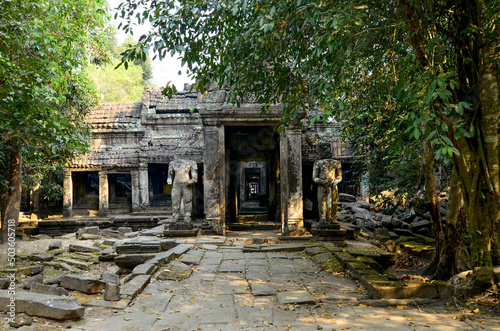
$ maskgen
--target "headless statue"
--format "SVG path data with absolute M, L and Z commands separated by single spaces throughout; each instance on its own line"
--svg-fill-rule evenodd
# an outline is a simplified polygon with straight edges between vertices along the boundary
M 197 183 L 198 174 L 197 165 L 194 161 L 178 159 L 169 163 L 169 166 L 167 184 L 173 184 L 171 195 L 172 197 L 173 221 L 178 222 L 180 215 L 180 206 L 182 201 L 184 205 L 184 221 L 186 225 L 190 225 L 192 209 L 192 199 L 193 195 L 192 190 L 192 185 Z
M 337 213 L 338 191 L 338 185 L 342 180 L 341 162 L 331 159 L 316 160 L 313 166 L 313 180 L 318 186 L 317 191 L 319 218 L 319 222 L 336 222 Z

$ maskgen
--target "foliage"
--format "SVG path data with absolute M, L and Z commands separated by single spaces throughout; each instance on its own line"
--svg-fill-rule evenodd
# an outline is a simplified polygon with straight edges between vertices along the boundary
M 372 142 L 354 141 L 359 147 L 379 144 L 373 155 L 374 160 L 388 156 L 393 161 L 398 152 L 411 158 L 419 155 L 418 144 L 425 146 L 426 166 L 432 166 L 432 157 L 454 165 L 458 172 L 469 220 L 480 230 L 473 233 L 472 254 L 479 252 L 478 264 L 491 265 L 491 259 L 500 256 L 499 225 L 500 186 L 498 172 L 498 78 L 500 5 L 498 1 L 475 0 L 443 1 L 390 0 L 386 1 L 293 0 L 260 2 L 256 0 L 205 1 L 189 0 L 153 2 L 142 0 L 126 0 L 119 6 L 120 16 L 129 19 L 123 28 L 130 31 L 133 22 L 152 21 L 153 30 L 122 55 L 123 62 L 144 57 L 150 46 L 161 59 L 169 53 L 180 54 L 184 63 L 197 80 L 196 88 L 203 92 L 209 82 L 215 81 L 229 90 L 230 99 L 238 104 L 248 93 L 254 94 L 265 110 L 273 103 L 282 103 L 285 109 L 282 124 L 287 125 L 294 119 L 302 116 L 300 111 L 318 107 L 323 110 L 323 120 L 334 115 L 348 123 L 346 132 L 352 137 L 372 136 Z M 384 137 L 374 136 L 382 131 L 384 125 L 388 125 Z M 413 140 L 408 151 L 409 135 Z M 167 88 L 166 94 L 174 92 Z
M 110 52 L 109 58 L 103 62 L 96 63 L 88 68 L 88 74 L 94 84 L 97 91 L 100 96 L 100 100 L 104 102 L 140 102 L 141 100 L 145 85 L 149 83 L 152 76 L 152 64 L 151 59 L 148 55 L 145 61 L 141 59 L 137 59 L 126 69 L 122 67 L 115 68 L 119 64 L 120 54 L 130 47 L 136 44 L 131 38 L 125 39 L 123 43 L 118 44 L 116 38 L 116 30 L 112 28 L 107 37 L 106 42 Z
M 16 149 L 23 148 L 24 168 L 35 174 L 45 167 L 49 168 L 66 163 L 77 153 L 85 152 L 89 148 L 90 129 L 84 120 L 85 115 L 96 103 L 95 93 L 83 69 L 92 61 L 104 57 L 107 51 L 103 48 L 107 17 L 106 1 L 100 0 L 54 0 L 50 1 L 28 0 L 0 0 L 2 10 L 0 14 L 0 166 L 0 193 L 2 193 L 2 209 L 9 205 L 9 192 L 14 191 L 10 168 Z

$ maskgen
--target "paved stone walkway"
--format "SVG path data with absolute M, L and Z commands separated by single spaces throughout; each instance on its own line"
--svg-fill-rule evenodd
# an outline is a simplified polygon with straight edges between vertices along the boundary
M 191 265 L 194 271 L 190 277 L 181 281 L 159 281 L 154 278 L 144 291 L 134 300 L 132 305 L 122 310 L 97 307 L 88 307 L 84 317 L 77 321 L 54 322 L 50 325 L 34 324 L 19 330 L 51 330 L 55 327 L 61 328 L 70 327 L 77 330 L 171 330 L 359 330 L 500 330 L 500 319 L 498 314 L 494 317 L 489 313 L 468 314 L 461 320 L 462 313 L 442 302 L 421 307 L 403 306 L 378 308 L 360 304 L 360 300 L 366 297 L 365 291 L 352 280 L 342 275 L 323 273 L 303 252 L 244 252 L 241 245 L 221 245 L 221 238 L 187 239 L 193 248 L 178 259 Z

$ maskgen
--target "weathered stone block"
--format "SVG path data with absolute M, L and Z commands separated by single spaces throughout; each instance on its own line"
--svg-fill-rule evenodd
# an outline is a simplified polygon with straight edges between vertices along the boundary
M 63 296 L 67 296 L 70 294 L 67 290 L 56 285 L 32 284 L 31 289 L 32 293 L 33 292 L 45 294 L 50 295 Z
M 48 249 L 49 251 L 57 249 L 60 249 L 62 246 L 62 241 L 60 240 L 55 240 L 51 242 L 50 243 Z
M 29 315 L 55 319 L 60 320 L 81 318 L 85 312 L 85 308 L 80 304 L 76 298 L 68 297 L 54 297 L 49 295 L 36 293 L 25 293 L 17 291 L 16 294 L 16 313 L 25 313 Z M 11 295 L 5 290 L 0 290 L 0 309 L 8 312 Z
M 110 283 L 106 283 L 103 296 L 104 300 L 109 301 L 119 301 L 120 299 L 120 285 L 118 284 Z
M 65 288 L 71 290 L 76 290 L 84 293 L 91 294 L 103 292 L 102 291 L 104 287 L 104 283 L 100 280 L 96 278 L 88 276 L 78 275 L 64 275 L 61 280 L 60 285 Z
M 69 249 L 70 252 L 80 252 L 95 253 L 99 253 L 100 251 L 100 249 L 98 248 L 84 245 L 74 244 L 70 244 Z
M 138 294 L 142 292 L 144 288 L 148 285 L 151 279 L 151 275 L 139 275 L 124 285 L 121 289 L 121 294 L 128 296 L 131 299 L 135 298 Z
M 189 277 L 193 272 L 192 268 L 181 262 L 176 261 L 172 261 L 165 267 L 166 268 L 157 274 L 156 278 L 160 280 L 181 280 Z
M 31 288 L 33 284 L 43 284 L 43 276 L 42 274 L 38 274 L 36 275 L 23 280 L 22 283 L 23 287 L 29 289 Z
M 120 284 L 120 277 L 116 274 L 108 272 L 104 272 L 101 276 L 101 280 L 106 283 Z
M 156 255 L 152 254 L 128 254 L 124 255 L 119 255 L 115 257 L 114 261 L 116 265 L 122 268 L 126 268 L 131 269 L 136 267 L 136 266 L 141 264 L 154 257 Z

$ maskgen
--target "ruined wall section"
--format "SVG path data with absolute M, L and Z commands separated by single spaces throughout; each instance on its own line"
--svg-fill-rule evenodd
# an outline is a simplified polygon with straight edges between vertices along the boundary
M 194 92 L 188 92 L 188 85 L 185 90 L 177 93 L 170 99 L 162 95 L 160 88 L 155 89 L 147 88 L 143 95 L 143 108 L 141 120 L 144 131 L 144 135 L 140 142 L 140 159 L 141 163 L 167 163 L 175 159 L 189 159 L 201 164 L 203 160 L 203 153 L 204 147 L 202 122 L 198 110 L 197 101 L 198 93 Z
M 346 161 L 350 162 L 352 159 L 352 154 L 347 143 L 342 141 L 340 136 L 341 132 L 341 124 L 332 120 L 330 120 L 324 123 L 322 121 L 311 124 L 312 119 L 318 115 L 321 115 L 321 112 L 317 110 L 311 110 L 303 120 L 302 135 L 302 153 L 304 162 L 313 162 L 320 159 L 329 158 L 337 159 L 341 161 Z
M 110 167 L 127 168 L 136 166 L 139 161 L 139 143 L 143 136 L 143 129 L 141 123 L 141 117 L 142 103 L 103 103 L 91 112 L 87 120 L 93 127 L 92 131 L 91 152 L 75 159 L 71 168 L 91 171 L 98 170 L 103 167 Z

